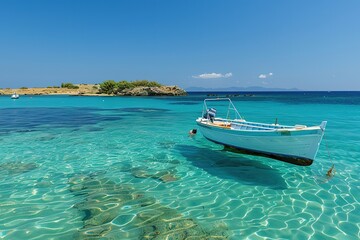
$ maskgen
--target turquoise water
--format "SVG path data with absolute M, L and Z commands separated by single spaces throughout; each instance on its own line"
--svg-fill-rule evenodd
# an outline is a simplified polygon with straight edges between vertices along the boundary
M 0 239 L 167 239 L 284 239 L 360 239 L 360 187 L 358 174 L 360 170 L 360 93 L 301 92 L 297 93 L 256 93 L 250 96 L 234 95 L 232 100 L 244 118 L 250 121 L 274 122 L 277 117 L 280 124 L 295 124 L 318 125 L 323 119 L 328 121 L 325 137 L 314 163 L 308 167 L 297 166 L 261 157 L 237 154 L 223 150 L 222 146 L 210 142 L 203 138 L 200 133 L 192 137 L 188 136 L 189 129 L 196 128 L 195 119 L 201 114 L 202 101 L 207 95 L 193 93 L 186 97 L 81 97 L 59 96 L 22 96 L 17 100 L 12 100 L 7 96 L 0 96 Z M 329 179 L 324 175 L 334 162 L 336 175 Z

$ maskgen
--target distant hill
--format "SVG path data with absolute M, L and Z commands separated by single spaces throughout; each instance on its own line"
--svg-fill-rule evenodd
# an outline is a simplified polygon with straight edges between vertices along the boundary
M 249 87 L 238 87 L 218 88 L 212 88 L 194 87 L 190 87 L 185 89 L 186 91 L 191 92 L 233 92 L 242 91 L 246 92 L 261 91 L 299 91 L 299 89 L 295 88 L 288 89 L 280 88 L 268 88 L 257 86 L 253 86 Z

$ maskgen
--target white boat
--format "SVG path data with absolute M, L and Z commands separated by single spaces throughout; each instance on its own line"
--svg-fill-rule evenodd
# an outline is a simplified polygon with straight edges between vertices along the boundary
M 11 95 L 11 99 L 18 99 L 19 97 L 19 95 L 15 93 Z
M 281 125 L 276 123 L 270 124 L 265 123 L 249 122 L 242 118 L 232 102 L 229 98 L 217 98 L 215 99 L 205 99 L 202 115 L 196 121 L 203 136 L 209 140 L 246 154 L 256 155 L 268 157 L 297 165 L 308 166 L 312 164 L 316 155 L 324 133 L 327 122 L 323 121 L 320 125 L 308 127 L 304 125 L 297 125 L 291 126 Z M 222 116 L 218 108 L 223 108 Z

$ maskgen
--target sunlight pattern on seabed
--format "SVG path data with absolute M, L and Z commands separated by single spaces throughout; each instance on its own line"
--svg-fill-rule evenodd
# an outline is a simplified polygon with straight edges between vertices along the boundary
M 192 238 L 241 239 L 271 238 L 269 239 L 359 239 L 360 205 L 360 186 L 357 174 L 360 170 L 359 134 L 352 129 L 360 129 L 360 93 L 300 93 L 255 93 L 251 95 L 239 94 L 232 96 L 232 100 L 244 118 L 250 121 L 271 122 L 277 118 L 282 124 L 319 124 L 323 119 L 328 121 L 325 137 L 314 163 L 309 167 L 301 167 L 265 158 L 233 153 L 224 150 L 222 146 L 209 142 L 200 135 L 188 136 L 189 129 L 196 128 L 195 120 L 201 113 L 204 94 L 191 94 L 185 97 L 115 97 L 23 96 L 17 100 L 0 96 L 0 239 L 85 239 L 89 238 L 116 239 L 176 239 Z M 330 180 L 325 176 L 326 172 L 334 161 L 336 173 Z

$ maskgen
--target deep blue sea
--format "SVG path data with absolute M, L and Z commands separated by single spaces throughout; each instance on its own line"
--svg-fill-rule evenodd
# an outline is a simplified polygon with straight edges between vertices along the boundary
M 216 97 L 230 97 L 241 114 L 248 121 L 273 123 L 277 119 L 280 124 L 318 125 L 324 120 L 328 121 L 325 135 L 314 163 L 308 167 L 298 166 L 262 157 L 246 155 L 225 151 L 222 146 L 208 141 L 199 133 L 194 136 L 187 135 L 190 129 L 196 128 L 195 119 L 201 115 L 203 101 L 209 93 L 192 93 L 184 97 L 85 97 L 63 96 L 21 96 L 16 101 L 7 96 L 0 96 L 0 239 L 201 239 L 360 239 L 360 92 L 256 92 L 252 93 L 210 93 Z M 336 176 L 329 178 L 325 175 L 334 163 Z

